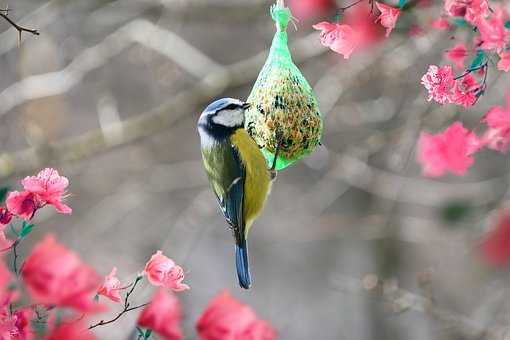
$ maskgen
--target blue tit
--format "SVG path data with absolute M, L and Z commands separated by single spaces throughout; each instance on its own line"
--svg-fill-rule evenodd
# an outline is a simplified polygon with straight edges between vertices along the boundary
M 216 101 L 209 105 L 201 115 L 197 125 L 201 141 L 201 148 L 204 165 L 212 188 L 225 218 L 231 228 L 235 241 L 236 266 L 240 286 L 248 290 L 251 285 L 248 257 L 247 238 L 251 226 L 264 207 L 271 185 L 272 172 L 267 168 L 266 161 L 258 146 L 244 128 L 244 112 L 250 105 L 239 100 L 230 98 L 225 98 Z

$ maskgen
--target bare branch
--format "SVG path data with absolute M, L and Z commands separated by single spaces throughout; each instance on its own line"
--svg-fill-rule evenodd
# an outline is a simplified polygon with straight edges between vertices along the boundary
M 0 177 L 7 176 L 12 173 L 37 168 L 43 163 L 51 159 L 64 162 L 79 160 L 118 145 L 128 143 L 168 127 L 188 112 L 194 106 L 222 93 L 226 88 L 243 85 L 255 79 L 267 56 L 267 51 L 263 51 L 256 56 L 225 67 L 221 66 L 212 67 L 212 71 L 194 86 L 175 95 L 169 101 L 150 111 L 116 124 L 115 128 L 123 130 L 123 139 L 113 141 L 105 137 L 109 132 L 108 127 L 88 132 L 82 135 L 38 148 L 32 148 L 9 155 L 0 154 Z M 95 46 L 88 49 L 75 59 L 69 66 L 62 71 L 33 77 L 13 85 L 0 93 L 0 100 L 2 104 L 0 111 L 0 116 L 8 110 L 29 100 L 64 93 L 77 84 L 85 74 L 103 64 L 110 58 L 128 45 L 124 39 L 130 39 L 124 35 L 118 35 L 114 34 Z M 294 61 L 300 62 L 324 53 L 325 49 L 318 44 L 316 34 L 312 34 L 297 41 L 291 46 L 294 52 Z M 135 25 L 154 25 L 143 20 Z M 136 26 L 131 26 L 130 30 L 135 30 Z M 43 86 L 49 83 L 53 86 Z
M 124 306 L 122 311 L 118 313 L 115 317 L 111 319 L 106 321 L 102 320 L 88 327 L 88 329 L 92 329 L 101 326 L 107 325 L 113 323 L 119 319 L 125 314 L 131 311 L 139 309 L 145 307 L 150 303 L 146 303 L 132 307 L 129 301 L 130 296 L 131 296 L 139 282 L 142 280 L 143 276 L 137 276 L 134 282 L 130 285 L 131 289 L 127 293 L 124 300 Z
M 34 35 L 38 35 L 40 34 L 38 30 L 25 27 L 18 24 L 8 16 L 10 11 L 11 10 L 7 7 L 4 9 L 0 9 L 0 17 L 4 18 L 4 20 L 5 20 L 18 31 L 18 46 L 21 42 L 21 38 L 22 32 L 26 32 Z
M 431 299 L 408 291 L 397 286 L 385 287 L 384 283 L 380 282 L 370 289 L 364 288 L 361 280 L 345 276 L 337 276 L 333 281 L 333 286 L 338 290 L 350 294 L 361 294 L 370 297 L 379 299 L 390 306 L 393 313 L 398 314 L 408 311 L 413 311 L 427 314 L 434 318 L 448 327 L 453 327 L 469 338 L 478 339 L 486 338 L 502 340 L 505 339 L 504 335 L 498 327 L 489 328 L 478 320 L 454 312 L 441 307 Z

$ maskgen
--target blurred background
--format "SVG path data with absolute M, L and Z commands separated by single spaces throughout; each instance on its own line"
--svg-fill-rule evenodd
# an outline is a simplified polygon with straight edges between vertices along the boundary
M 422 1 L 403 14 L 390 38 L 346 60 L 322 47 L 312 23 L 333 19 L 336 11 L 329 1 L 304 10 L 305 0 L 291 1 L 299 21 L 297 31 L 289 26 L 289 39 L 295 61 L 316 91 L 325 122 L 323 145 L 307 158 L 279 174 L 263 215 L 257 221 L 250 235 L 250 255 L 254 287 L 249 291 L 240 290 L 235 276 L 233 242 L 205 177 L 195 125 L 201 111 L 210 101 L 223 96 L 246 98 L 267 55 L 275 28 L 268 14 L 269 0 L 14 0 L 7 3 L 16 22 L 41 31 L 40 37 L 24 34 L 19 48 L 15 29 L 0 20 L 0 185 L 18 189 L 18 179 L 51 165 L 71 180 L 69 203 L 75 212 L 68 218 L 45 208 L 36 218 L 37 230 L 19 250 L 22 257 L 44 233 L 51 232 L 105 275 L 116 265 L 122 282 L 132 280 L 158 248 L 185 268 L 190 291 L 178 295 L 183 304 L 185 333 L 190 340 L 195 337 L 194 323 L 210 299 L 225 288 L 274 325 L 283 339 L 510 339 L 508 273 L 489 269 L 480 259 L 477 244 L 508 195 L 508 162 L 505 156 L 488 150 L 478 154 L 476 164 L 465 177 L 432 180 L 422 177 L 415 159 L 415 144 L 421 130 L 439 132 L 456 119 L 473 128 L 490 106 L 504 104 L 510 79 L 495 72 L 489 74 L 489 90 L 471 110 L 428 103 L 420 79 L 430 64 L 440 64 L 445 50 L 470 33 L 432 30 L 429 22 L 440 15 L 442 1 Z M 133 328 L 136 312 L 123 317 L 116 325 L 97 328 L 100 339 L 126 339 Z M 144 303 L 152 290 L 142 288 L 135 299 Z

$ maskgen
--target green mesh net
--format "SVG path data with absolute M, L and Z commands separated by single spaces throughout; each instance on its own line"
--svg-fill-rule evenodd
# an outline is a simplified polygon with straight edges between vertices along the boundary
M 288 39 L 286 30 L 291 17 L 290 9 L 274 5 L 271 9 L 271 15 L 277 26 L 277 31 L 274 37 L 268 58 L 256 81 L 247 101 L 253 105 L 246 113 L 245 127 L 252 137 L 261 148 L 269 166 L 273 164 L 277 147 L 279 145 L 278 156 L 276 160 L 276 169 L 280 171 L 313 151 L 320 142 L 323 125 L 318 103 L 311 87 L 293 61 L 288 46 Z

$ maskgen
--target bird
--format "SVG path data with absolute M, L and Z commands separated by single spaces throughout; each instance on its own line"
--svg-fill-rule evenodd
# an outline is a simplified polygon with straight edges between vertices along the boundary
M 244 122 L 245 110 L 251 108 L 250 104 L 234 98 L 223 98 L 213 102 L 207 106 L 200 116 L 197 125 L 200 138 L 203 163 L 211 186 L 223 214 L 232 232 L 235 243 L 235 261 L 239 285 L 245 289 L 251 288 L 251 278 L 248 257 L 247 237 L 253 223 L 262 211 L 270 191 L 272 181 L 276 173 L 274 165 L 269 170 L 264 156 L 256 143 L 244 128 Z

